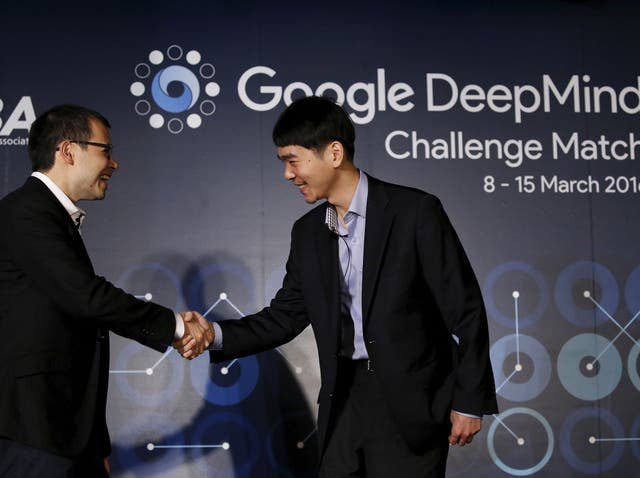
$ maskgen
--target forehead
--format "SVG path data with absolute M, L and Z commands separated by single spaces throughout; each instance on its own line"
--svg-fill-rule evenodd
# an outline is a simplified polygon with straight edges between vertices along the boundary
M 288 145 L 281 147 L 277 147 L 277 154 L 279 159 L 283 161 L 298 158 L 307 158 L 311 156 L 317 156 L 314 150 L 297 145 Z
M 104 142 L 108 144 L 110 136 L 109 129 L 101 122 L 91 117 L 90 121 L 91 135 L 91 139 L 100 142 Z

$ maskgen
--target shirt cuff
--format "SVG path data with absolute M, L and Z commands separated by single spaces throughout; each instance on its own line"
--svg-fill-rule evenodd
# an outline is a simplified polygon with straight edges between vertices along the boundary
M 182 339 L 184 335 L 185 328 L 184 326 L 184 322 L 181 315 L 178 313 L 174 312 L 176 322 L 176 326 L 174 336 L 174 340 Z
M 472 414 L 460 412 L 456 410 L 452 410 L 455 412 L 459 414 L 460 415 L 471 418 L 475 418 L 482 419 L 482 418 L 483 417 Z
M 218 323 L 217 322 L 213 322 L 214 336 L 214 340 L 212 344 L 211 343 L 207 350 L 222 350 L 223 340 L 222 331 Z

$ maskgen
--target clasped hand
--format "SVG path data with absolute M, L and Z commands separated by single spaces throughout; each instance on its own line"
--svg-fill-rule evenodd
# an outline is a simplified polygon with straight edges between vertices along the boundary
M 174 341 L 173 345 L 183 357 L 190 360 L 198 356 L 204 352 L 214 340 L 214 333 L 213 324 L 205 319 L 200 313 L 193 311 L 179 313 L 183 320 L 185 329 L 183 337 Z

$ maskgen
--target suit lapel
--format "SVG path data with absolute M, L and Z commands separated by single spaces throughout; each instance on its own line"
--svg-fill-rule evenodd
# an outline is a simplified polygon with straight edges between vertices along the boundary
M 324 213 L 325 209 L 320 208 L 323 212 L 322 217 L 318 219 L 315 232 L 314 234 L 318 261 L 318 270 L 320 274 L 322 287 L 324 288 L 325 306 L 328 308 L 327 313 L 331 330 L 338 331 L 337 336 L 336 347 L 339 346 L 340 316 L 340 273 L 338 247 L 338 236 L 330 232 L 324 224 Z
M 370 314 L 370 310 L 379 277 L 389 235 L 395 214 L 388 206 L 389 198 L 382 183 L 368 175 L 369 187 L 367 205 L 365 233 L 365 243 L 363 263 L 363 294 L 362 292 L 363 319 L 366 324 Z
M 70 240 L 91 266 L 91 261 L 79 232 L 69 214 L 55 196 L 43 182 L 38 179 L 33 177 L 29 177 L 25 185 L 29 188 L 30 194 L 35 195 L 37 201 L 45 201 L 54 210 L 57 217 L 57 221 L 63 226 Z

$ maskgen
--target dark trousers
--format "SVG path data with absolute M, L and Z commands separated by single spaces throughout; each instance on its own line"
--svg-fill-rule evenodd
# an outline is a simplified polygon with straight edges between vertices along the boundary
M 338 394 L 337 412 L 331 422 L 329 441 L 320 465 L 320 478 L 346 478 L 355 477 L 378 478 L 441 478 L 445 476 L 446 462 L 449 446 L 447 438 L 448 430 L 444 427 L 430 448 L 424 454 L 418 455 L 412 452 L 401 437 L 391 416 L 383 396 L 381 386 L 373 370 L 368 370 L 368 361 L 358 361 L 340 360 L 339 381 L 341 390 Z
M 0 477 L 5 478 L 108 478 L 103 459 L 92 455 L 86 455 L 73 459 L 59 456 L 43 450 L 0 437 Z

